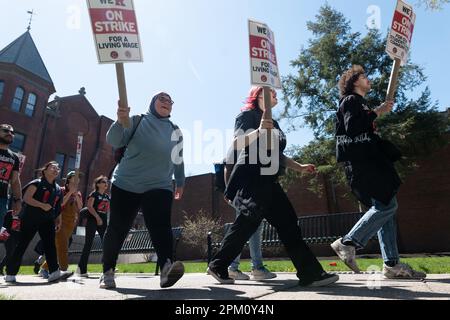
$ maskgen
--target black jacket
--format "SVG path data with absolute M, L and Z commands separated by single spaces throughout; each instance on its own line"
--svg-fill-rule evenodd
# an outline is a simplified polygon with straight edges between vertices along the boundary
M 377 115 L 367 107 L 365 98 L 357 94 L 344 96 L 340 101 L 339 111 L 336 114 L 336 157 L 338 162 L 344 162 L 346 175 L 352 191 L 359 200 L 368 207 L 372 206 L 372 199 L 378 200 L 387 205 L 396 194 L 401 183 L 401 181 L 395 169 L 394 165 L 380 149 L 380 137 L 377 135 L 374 122 L 377 117 Z

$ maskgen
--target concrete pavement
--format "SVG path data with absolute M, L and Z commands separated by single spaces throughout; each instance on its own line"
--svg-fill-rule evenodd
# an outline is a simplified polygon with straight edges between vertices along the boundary
M 397 280 L 385 280 L 380 273 L 358 275 L 346 273 L 340 275 L 340 281 L 332 286 L 319 288 L 302 288 L 297 286 L 297 280 L 294 273 L 278 273 L 278 278 L 265 281 L 238 281 L 233 285 L 220 285 L 212 277 L 205 274 L 186 274 L 173 288 L 161 289 L 159 285 L 159 277 L 149 274 L 132 275 L 128 274 L 116 275 L 117 290 L 104 290 L 98 288 L 99 275 L 91 275 L 90 279 L 71 278 L 67 281 L 49 285 L 45 280 L 36 276 L 17 276 L 18 283 L 14 285 L 6 285 L 4 279 L 0 280 L 0 294 L 15 300 L 158 300 L 303 300 L 413 300 L 431 299 L 450 300 L 450 275 L 429 275 L 425 281 Z

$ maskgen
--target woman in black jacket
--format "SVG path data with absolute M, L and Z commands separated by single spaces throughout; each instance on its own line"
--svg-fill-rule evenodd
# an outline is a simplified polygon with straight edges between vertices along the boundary
M 22 210 L 21 217 L 21 231 L 17 246 L 13 254 L 7 264 L 5 281 L 8 283 L 15 283 L 17 274 L 20 268 L 23 256 L 28 246 L 38 231 L 43 242 L 45 254 L 49 269 L 49 275 L 48 282 L 54 282 L 72 275 L 72 273 L 59 270 L 55 242 L 55 237 L 61 226 L 61 219 L 60 215 L 61 207 L 61 203 L 63 198 L 61 189 L 56 182 L 60 172 L 59 166 L 57 162 L 52 161 L 48 163 L 40 170 L 41 178 L 34 180 L 23 188 L 23 200 L 25 205 Z
M 228 275 L 228 266 L 241 251 L 244 245 L 252 234 L 256 231 L 263 218 L 275 227 L 297 271 L 300 286 L 322 286 L 336 282 L 340 278 L 336 275 L 327 274 L 309 248 L 303 240 L 296 213 L 287 196 L 276 179 L 283 173 L 284 167 L 299 171 L 315 172 L 314 165 L 302 165 L 283 155 L 286 144 L 286 137 L 275 120 L 263 118 L 263 87 L 253 87 L 242 113 L 236 118 L 235 133 L 236 138 L 235 149 L 240 152 L 237 161 L 234 166 L 225 192 L 225 196 L 237 211 L 238 215 L 234 223 L 225 237 L 222 246 L 209 265 L 208 273 L 221 283 L 226 284 L 235 282 Z M 273 148 L 267 148 L 267 129 L 271 130 L 275 137 Z M 271 106 L 274 107 L 277 103 L 276 91 L 271 90 Z
M 383 273 L 386 278 L 425 278 L 426 274 L 415 271 L 409 266 L 399 262 L 399 254 L 397 244 L 397 234 L 396 213 L 398 205 L 396 197 L 401 181 L 394 166 L 394 161 L 400 157 L 399 152 L 391 145 L 377 136 L 375 121 L 377 117 L 391 111 L 394 103 L 390 100 L 372 111 L 368 106 L 364 96 L 371 90 L 371 84 L 361 66 L 352 66 L 340 79 L 339 86 L 341 97 L 339 109 L 336 116 L 337 162 L 344 162 L 346 175 L 353 193 L 361 203 L 370 208 L 361 219 L 346 236 L 334 242 L 331 246 L 340 258 L 356 273 L 360 272 L 355 259 L 355 251 L 365 247 L 370 239 L 377 233 L 384 262 Z

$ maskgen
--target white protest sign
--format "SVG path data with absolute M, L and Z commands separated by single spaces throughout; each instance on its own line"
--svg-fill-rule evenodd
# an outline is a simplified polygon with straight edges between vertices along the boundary
M 137 21 L 134 9 L 133 0 L 87 0 L 90 18 L 94 36 L 99 63 L 112 63 L 141 62 L 143 61 Z
M 388 36 L 388 39 L 386 51 L 392 59 L 400 59 L 403 67 L 407 62 L 416 17 L 416 15 L 413 10 L 413 7 L 402 1 L 398 0 L 396 9 L 394 15 L 392 26 L 392 28 Z
M 76 158 L 75 165 L 75 169 L 78 170 L 80 169 L 81 161 L 82 148 L 83 140 L 83 135 L 80 133 L 78 137 L 77 143 Z
M 275 45 L 274 33 L 269 28 L 266 24 L 250 20 L 249 21 L 250 58 L 251 74 L 251 81 L 252 85 L 256 85 L 269 86 L 277 89 L 281 88 L 281 82 L 278 67 Z
M 15 154 L 18 156 L 20 164 L 19 162 L 19 173 L 21 173 L 23 169 L 26 159 L 26 156 L 20 152 Z

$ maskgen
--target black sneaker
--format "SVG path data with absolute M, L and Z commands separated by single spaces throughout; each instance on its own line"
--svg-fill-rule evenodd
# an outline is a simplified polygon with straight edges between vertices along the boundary
M 35 260 L 34 262 L 34 266 L 33 270 L 35 274 L 38 274 L 40 269 L 40 262 L 39 264 L 38 260 Z
M 208 274 L 214 277 L 219 283 L 224 284 L 234 284 L 235 282 L 235 280 L 229 277 L 228 271 L 226 268 L 224 272 L 220 272 L 220 271 L 213 267 L 208 267 L 207 271 L 207 275 Z
M 306 287 L 317 287 L 326 286 L 334 283 L 338 281 L 340 277 L 336 274 L 332 274 L 324 272 L 321 275 L 312 281 L 308 281 L 300 280 L 299 282 L 299 286 Z

